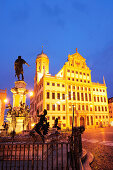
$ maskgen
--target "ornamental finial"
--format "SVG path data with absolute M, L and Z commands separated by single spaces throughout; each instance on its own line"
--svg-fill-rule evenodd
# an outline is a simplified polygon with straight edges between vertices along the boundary
M 78 48 L 76 48 L 76 49 L 76 54 L 78 51 L 77 52 Z

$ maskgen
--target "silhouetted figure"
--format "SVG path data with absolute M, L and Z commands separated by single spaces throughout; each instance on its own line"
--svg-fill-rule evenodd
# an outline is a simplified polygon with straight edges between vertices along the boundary
M 3 125 L 3 126 L 6 131 L 6 135 L 7 134 L 8 128 L 9 128 L 7 123 L 5 121 Z
M 39 115 L 37 116 L 41 118 L 40 119 L 38 123 L 37 123 L 33 129 L 34 130 L 41 136 L 43 143 L 44 141 L 44 134 L 45 136 L 48 132 L 49 126 L 49 122 L 47 122 L 47 117 L 46 119 L 47 112 L 48 111 L 44 109 L 44 114 L 43 115 Z M 40 132 L 43 131 L 43 134 Z M 38 110 L 37 109 L 37 111 L 38 111 Z
M 62 129 L 58 126 L 58 118 L 56 118 L 55 121 L 53 128 L 57 128 L 57 130 L 58 130 Z
M 23 64 L 25 64 L 29 66 L 29 65 L 25 60 L 20 57 L 22 56 L 18 56 L 18 58 L 15 62 L 14 64 L 15 74 L 15 78 L 17 75 L 18 80 L 20 80 L 20 73 L 22 75 L 22 79 L 24 82 L 23 69 Z

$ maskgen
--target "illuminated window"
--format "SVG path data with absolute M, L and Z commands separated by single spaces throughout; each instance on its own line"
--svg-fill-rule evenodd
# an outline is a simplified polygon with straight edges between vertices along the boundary
M 78 91 L 77 93 L 77 98 L 78 102 L 80 100 L 80 96 Z
M 86 80 L 83 81 L 86 83 Z
M 97 97 L 97 102 L 99 102 L 99 97 Z
M 89 92 L 91 90 L 89 87 Z
M 68 79 L 69 80 L 70 80 L 69 76 Z
M 103 115 L 103 120 L 105 118 Z
M 89 76 L 89 74 L 86 75 Z
M 79 73 L 82 75 L 82 72 Z
M 78 81 L 78 79 L 75 80 Z
M 67 70 L 67 72 L 70 72 L 70 70 Z
M 55 83 L 52 83 L 52 86 L 55 86 Z
M 47 99 L 51 98 L 50 97 L 50 93 L 48 91 L 47 93 Z
M 73 100 L 75 100 L 75 92 L 73 92 Z
M 101 116 L 99 116 L 99 119 L 101 119 Z
M 62 84 L 62 87 L 64 87 L 64 84 Z
M 90 81 L 87 82 L 90 83 Z
M 83 90 L 83 87 L 81 87 L 81 90 Z
M 101 97 L 101 102 L 103 102 L 103 97 Z
M 94 100 L 96 103 L 96 97 L 94 95 Z
M 63 116 L 63 120 L 65 120 L 65 116 Z
M 71 99 L 71 92 L 68 92 L 68 97 L 70 101 Z
M 85 73 L 82 74 L 85 75 Z
M 98 111 L 100 111 L 100 106 L 98 106 Z
M 85 93 L 85 101 L 88 101 L 87 93 Z
M 78 110 L 80 110 L 80 105 L 78 105 Z
M 50 120 L 50 118 L 51 117 L 47 116 L 47 120 Z
M 77 86 L 77 90 L 79 90 L 79 86 Z
M 55 99 L 55 93 L 52 93 L 52 99 Z
M 105 92 L 105 90 L 102 91 Z
M 98 122 L 96 122 L 96 125 L 98 125 Z
M 97 107 L 95 105 L 95 111 L 97 111 Z
M 74 78 L 72 78 L 72 81 L 74 81 Z
M 47 110 L 50 110 L 50 106 L 51 105 L 47 104 Z
M 107 111 L 107 107 L 105 107 L 105 111 Z
M 72 126 L 72 116 L 70 116 L 70 126 Z
M 93 90 L 94 91 L 95 91 L 94 87 Z
M 57 105 L 57 110 L 60 111 L 60 105 Z
M 88 105 L 86 105 L 86 109 L 88 112 Z
M 108 116 L 105 117 L 108 118 Z
M 73 69 L 72 72 L 73 73 L 74 73 Z
M 57 99 L 60 99 L 60 93 L 57 93 Z
M 52 110 L 55 111 L 55 104 L 52 105 Z
M 47 85 L 50 85 L 49 81 L 48 83 L 47 81 Z
M 78 74 L 77 70 L 76 73 L 77 74 Z
M 52 116 L 52 120 L 55 120 L 55 116 Z
M 81 95 L 81 101 L 84 101 L 84 97 L 82 92 Z
M 60 84 L 57 84 L 58 87 L 60 87 Z
M 69 84 L 68 88 L 71 89 L 71 86 Z
M 104 102 L 106 102 L 106 98 L 104 96 Z
M 62 99 L 65 100 L 65 94 L 62 94 Z
M 98 118 L 96 115 L 96 120 Z
M 73 86 L 73 89 L 75 89 L 75 86 Z
M 91 101 L 91 94 L 89 94 L 89 101 Z
M 82 79 L 80 79 L 80 82 L 82 82 Z
M 84 105 L 82 105 L 82 110 L 84 110 Z
M 63 127 L 66 127 L 66 124 L 63 124 Z
M 63 105 L 63 111 L 65 111 L 65 105 Z
M 60 120 L 60 116 L 58 116 L 58 120 Z

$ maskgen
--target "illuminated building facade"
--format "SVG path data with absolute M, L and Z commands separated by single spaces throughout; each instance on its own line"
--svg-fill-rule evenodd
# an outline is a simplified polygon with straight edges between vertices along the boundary
M 6 94 L 7 90 L 7 89 L 4 90 L 0 89 L 0 126 L 2 126 L 4 121 L 4 114 L 5 108 L 5 104 L 4 100 L 6 99 L 7 93 Z
M 112 97 L 108 99 L 108 101 L 109 113 L 110 123 L 113 127 L 113 97 Z
M 42 53 L 36 57 L 36 71 L 34 79 L 34 95 L 31 99 L 30 102 L 32 122 L 37 122 L 37 109 L 39 110 L 39 114 L 42 114 L 44 109 L 47 109 L 47 116 L 50 123 L 50 127 L 52 127 L 56 118 L 60 119 L 59 120 L 59 124 L 63 130 L 63 128 L 72 128 L 72 123 L 73 113 L 74 111 L 74 126 L 86 125 L 84 127 L 93 127 L 102 125 L 107 126 L 109 123 L 109 113 L 108 109 L 107 90 L 106 85 L 103 79 L 103 84 L 97 83 L 93 83 L 91 80 L 91 70 L 87 66 L 84 58 L 80 55 L 76 48 L 76 53 L 68 56 L 68 60 L 63 67 L 54 77 L 49 74 L 49 60 L 46 54 Z

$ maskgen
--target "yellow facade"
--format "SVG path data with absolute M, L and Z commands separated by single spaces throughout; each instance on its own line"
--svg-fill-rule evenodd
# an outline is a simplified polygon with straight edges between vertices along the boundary
M 68 55 L 68 62 L 65 63 L 63 67 L 54 77 L 49 74 L 49 60 L 46 54 L 43 53 L 37 56 L 36 63 L 36 71 L 34 81 L 34 95 L 31 99 L 30 105 L 31 107 L 31 113 L 33 117 L 32 121 L 37 121 L 37 108 L 42 115 L 44 109 L 47 109 L 47 116 L 50 123 L 50 127 L 52 127 L 56 118 L 60 119 L 59 120 L 59 124 L 61 127 L 63 129 L 72 127 L 72 119 L 74 113 L 74 126 L 86 125 L 86 127 L 107 126 L 109 123 L 109 113 L 108 109 L 107 90 L 106 86 L 105 81 L 101 84 L 97 83 L 93 83 L 91 80 L 91 70 L 87 66 L 85 60 L 76 50 L 76 53 L 72 55 Z M 44 71 L 40 70 L 43 65 Z
M 0 126 L 2 126 L 4 121 L 4 116 L 5 108 L 5 104 L 4 100 L 6 99 L 7 93 L 7 89 L 4 90 L 0 89 Z

